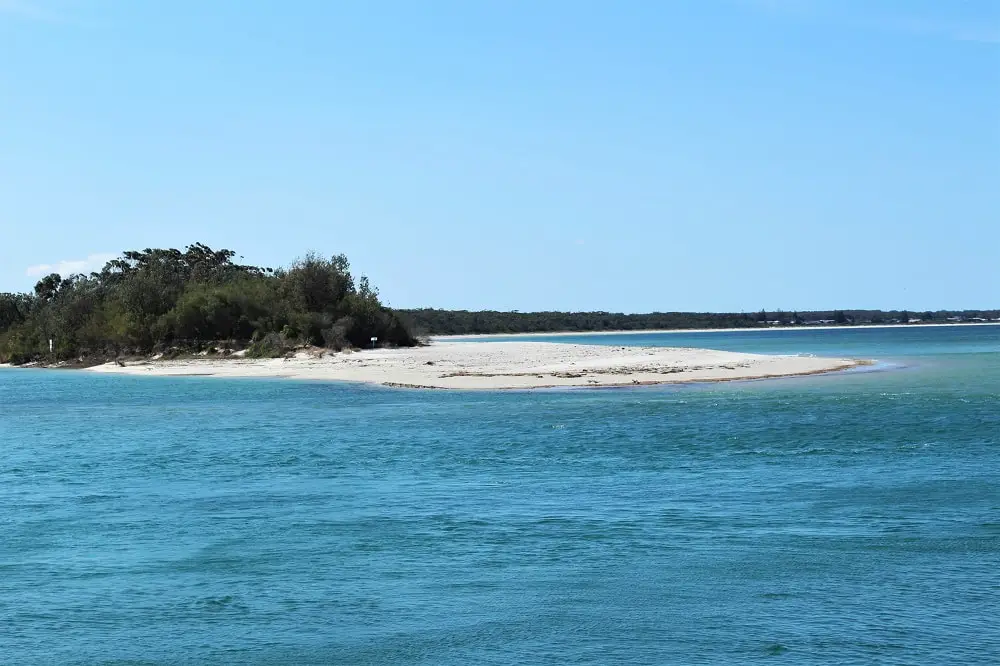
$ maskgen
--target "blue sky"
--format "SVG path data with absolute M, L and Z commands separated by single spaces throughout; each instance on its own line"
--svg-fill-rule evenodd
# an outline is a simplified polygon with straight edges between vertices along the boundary
M 326 254 L 344 252 L 394 306 L 499 309 L 756 311 L 870 307 L 918 309 L 1000 307 L 1000 3 L 990 0 L 711 0 L 627 2 L 487 0 L 348 2 L 56 0 L 0 0 L 0 290 L 29 290 L 43 271 L 88 271 L 119 250 L 201 243 L 238 250 L 248 262 L 278 266 L 311 249 Z

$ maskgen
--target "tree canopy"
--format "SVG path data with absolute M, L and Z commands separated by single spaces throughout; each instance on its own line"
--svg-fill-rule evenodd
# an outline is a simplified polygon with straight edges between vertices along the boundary
M 370 337 L 377 337 L 381 344 L 407 346 L 417 342 L 399 317 L 383 305 L 365 277 L 355 280 L 344 254 L 327 258 L 311 252 L 285 269 L 274 270 L 235 263 L 236 253 L 229 249 L 217 250 L 199 243 L 180 249 L 149 249 L 127 252 L 106 264 L 100 272 L 67 276 L 51 274 L 38 281 L 33 294 L 0 294 L 0 362 L 22 363 L 37 360 L 100 360 L 122 354 L 142 354 L 170 350 L 193 350 L 220 343 L 224 346 L 247 347 L 250 355 L 278 355 L 298 345 L 310 344 L 334 349 L 370 345 Z M 53 340 L 54 350 L 50 356 L 48 340 Z

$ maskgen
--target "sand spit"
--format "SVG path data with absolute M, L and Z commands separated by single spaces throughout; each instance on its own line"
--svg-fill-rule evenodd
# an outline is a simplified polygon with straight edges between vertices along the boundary
M 428 346 L 408 349 L 384 349 L 337 353 L 301 352 L 287 359 L 207 358 L 129 362 L 123 367 L 113 363 L 88 368 L 94 372 L 154 376 L 275 377 L 298 379 L 349 381 L 400 387 L 485 390 L 566 387 L 597 387 L 755 379 L 823 373 L 851 368 L 869 362 L 852 359 L 761 355 L 689 348 L 617 347 L 539 342 L 482 342 L 472 343 L 437 341 Z

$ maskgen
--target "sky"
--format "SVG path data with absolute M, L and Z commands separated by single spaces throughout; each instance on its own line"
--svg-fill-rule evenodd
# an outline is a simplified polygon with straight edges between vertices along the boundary
M 346 255 L 393 306 L 517 310 L 734 311 L 872 308 L 1000 308 L 1000 3 L 995 0 L 447 0 L 365 2 L 222 0 L 0 0 L 0 291 L 28 291 L 43 274 L 93 271 L 121 250 L 205 244 L 234 249 L 250 264 L 279 267 L 310 251 Z

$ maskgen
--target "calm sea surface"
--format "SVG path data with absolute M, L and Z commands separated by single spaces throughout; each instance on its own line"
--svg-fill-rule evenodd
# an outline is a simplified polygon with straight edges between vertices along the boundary
M 164 379 L 98 376 L 80 372 L 0 370 L 0 663 L 7 664 L 998 664 L 1000 652 L 1000 326 L 567 337 L 597 344 L 657 344 L 778 353 L 844 354 L 881 359 L 874 371 L 771 381 L 638 389 L 481 393 L 401 390 L 279 380 Z

